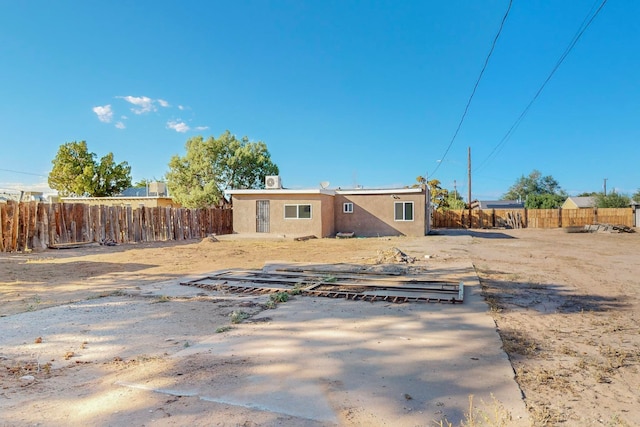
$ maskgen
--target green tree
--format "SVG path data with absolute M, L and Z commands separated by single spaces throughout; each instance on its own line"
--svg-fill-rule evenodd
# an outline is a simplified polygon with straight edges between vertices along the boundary
M 109 153 L 101 158 L 100 162 L 95 164 L 95 169 L 94 177 L 92 181 L 92 185 L 93 189 L 92 194 L 93 197 L 109 197 L 117 194 L 131 186 L 131 168 L 125 161 L 118 164 L 114 162 L 112 153 Z
M 534 170 L 526 177 L 522 176 L 509 188 L 508 192 L 503 195 L 503 198 L 509 200 L 522 200 L 526 201 L 529 196 L 536 195 L 542 195 L 546 194 L 563 196 L 565 199 L 567 195 L 566 192 L 562 190 L 557 180 L 555 180 L 551 175 L 543 176 L 538 170 Z
M 455 192 L 450 192 L 446 201 L 447 206 L 446 209 L 455 210 L 461 210 L 466 208 L 467 206 L 462 197 L 458 193 L 454 191 Z
M 425 178 L 419 175 L 416 179 L 417 183 L 412 186 L 414 188 L 425 184 L 428 186 L 430 195 L 430 203 L 434 209 L 448 210 L 451 209 L 464 209 L 466 205 L 459 193 L 450 191 L 441 187 L 441 183 L 438 179 L 433 179 L 427 182 Z
M 448 190 L 441 187 L 440 181 L 436 179 L 432 179 L 427 182 L 427 186 L 429 187 L 430 195 L 430 201 L 434 209 L 443 209 L 448 207 L 447 200 L 449 196 Z
M 597 193 L 595 197 L 596 203 L 596 207 L 601 208 L 620 208 L 629 207 L 630 203 L 630 199 L 628 196 L 620 194 L 614 191 L 605 196 L 604 193 Z
M 640 203 L 640 187 L 632 196 L 632 198 L 635 202 Z
M 262 142 L 250 142 L 246 136 L 239 140 L 228 131 L 216 138 L 210 137 L 205 140 L 200 136 L 191 138 L 185 143 L 186 155 L 182 157 L 175 155 L 170 159 L 169 170 L 166 175 L 167 185 L 174 199 L 186 207 L 193 208 L 205 207 L 216 204 L 224 197 L 224 191 L 228 189 L 264 188 L 264 177 L 268 175 L 277 175 L 279 171 L 277 166 L 272 162 L 271 157 L 266 145 Z
M 108 197 L 119 193 L 130 186 L 131 182 L 130 172 L 132 168 L 125 162 L 116 164 L 113 159 L 113 154 L 109 153 L 100 159 L 99 164 L 95 159 L 97 154 L 89 152 L 85 141 L 78 142 L 74 141 L 61 145 L 55 157 L 52 161 L 53 167 L 48 177 L 49 186 L 63 196 L 75 196 Z
M 525 208 L 530 209 L 554 209 L 559 208 L 563 204 L 566 199 L 566 196 L 557 194 L 550 194 L 534 194 L 528 196 L 525 202 Z

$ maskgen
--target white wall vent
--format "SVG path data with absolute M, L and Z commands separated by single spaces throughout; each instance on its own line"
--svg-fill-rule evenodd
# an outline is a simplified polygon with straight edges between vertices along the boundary
M 281 180 L 280 176 L 266 176 L 265 179 L 265 188 L 268 189 L 280 189 L 282 188 L 281 184 Z

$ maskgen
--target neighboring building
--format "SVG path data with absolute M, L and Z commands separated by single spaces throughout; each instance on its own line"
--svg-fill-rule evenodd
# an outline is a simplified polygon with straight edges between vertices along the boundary
M 148 207 L 182 207 L 179 203 L 175 202 L 171 197 L 165 197 L 143 196 L 138 197 L 134 196 L 130 197 L 124 196 L 115 196 L 111 197 L 60 197 L 59 201 L 63 203 L 81 203 L 91 205 L 116 206 L 130 206 L 133 208 L 137 208 L 141 206 Z
M 636 200 L 631 200 L 630 206 L 633 210 L 634 214 L 634 227 L 640 227 L 640 202 L 634 201 Z
M 132 187 L 128 188 L 118 195 L 110 197 L 60 197 L 60 201 L 64 203 L 85 203 L 89 205 L 118 206 L 130 206 L 134 208 L 141 206 L 149 208 L 167 207 L 176 208 L 181 207 L 180 203 L 174 201 L 169 195 L 167 189 L 167 185 L 163 182 L 151 182 L 145 187 Z
M 286 189 L 281 187 L 279 177 L 266 177 L 267 188 L 259 190 L 232 190 L 228 192 L 232 197 L 234 233 L 273 233 L 287 235 L 313 235 L 317 237 L 331 237 L 339 233 L 352 233 L 360 237 L 391 236 L 403 235 L 410 236 L 424 236 L 428 231 L 428 190 L 424 188 L 331 190 L 327 189 Z
M 596 205 L 596 201 L 594 197 L 590 196 L 584 197 L 571 197 L 567 198 L 561 207 L 563 209 L 575 209 L 594 208 Z
M 513 209 L 524 209 L 524 203 L 516 200 L 499 200 L 495 201 L 474 201 L 471 205 L 472 209 L 486 210 L 495 209 L 506 209 L 504 210 Z
M 26 202 L 30 202 L 37 201 L 35 202 L 47 201 L 42 192 L 36 191 L 23 191 L 9 190 L 10 192 L 5 191 L 0 194 L 0 201 L 6 202 L 7 200 Z
M 145 187 L 131 187 L 122 191 L 118 196 L 106 197 L 60 197 L 59 201 L 65 203 L 83 203 L 91 205 L 116 206 L 130 206 L 135 209 L 140 206 L 149 207 L 181 207 L 180 203 L 174 201 L 168 194 L 166 184 L 162 182 L 151 182 Z

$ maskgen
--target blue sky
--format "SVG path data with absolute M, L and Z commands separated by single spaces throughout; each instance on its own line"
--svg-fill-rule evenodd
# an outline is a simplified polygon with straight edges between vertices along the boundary
M 163 178 L 172 154 L 184 155 L 185 140 L 196 135 L 217 136 L 228 129 L 237 136 L 266 143 L 287 188 L 317 188 L 320 181 L 330 181 L 331 187 L 360 185 L 370 188 L 411 185 L 419 174 L 439 179 L 445 187 L 467 194 L 467 148 L 471 146 L 473 199 L 497 199 L 520 177 L 536 169 L 557 179 L 570 194 L 601 190 L 607 177 L 607 189 L 631 194 L 640 188 L 640 33 L 637 22 L 640 2 L 629 0 L 608 1 L 506 142 L 498 145 L 550 73 L 587 16 L 602 0 L 515 1 L 459 132 L 443 159 L 508 5 L 508 0 L 412 1 L 108 1 L 0 1 L 0 191 L 9 188 L 37 189 L 45 183 L 59 145 L 86 139 L 89 149 L 100 157 L 113 151 L 116 162 L 127 161 L 132 168 L 133 180 Z

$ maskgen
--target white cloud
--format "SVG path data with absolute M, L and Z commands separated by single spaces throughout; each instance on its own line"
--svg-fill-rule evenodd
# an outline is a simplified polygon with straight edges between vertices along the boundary
M 172 108 L 171 104 L 166 100 L 161 98 L 153 99 L 146 96 L 115 96 L 116 99 L 121 99 L 130 104 L 130 110 L 136 115 L 142 115 L 153 112 L 157 112 L 161 108 Z M 99 120 L 105 123 L 113 123 L 117 129 L 126 129 L 126 121 L 130 119 L 125 115 L 120 115 L 119 120 L 114 118 L 114 112 L 111 105 L 95 106 L 92 111 L 97 115 Z M 174 130 L 180 133 L 185 133 L 192 130 L 204 131 L 210 128 L 207 126 L 197 126 L 193 128 L 180 118 L 166 121 L 166 128 Z M 190 106 L 180 105 L 174 106 L 181 111 L 191 110 Z
M 107 105 L 94 107 L 92 110 L 97 116 L 100 121 L 105 123 L 109 123 L 112 121 L 113 117 L 113 112 L 110 104 Z
M 175 130 L 177 132 L 184 133 L 190 130 L 190 127 L 185 123 L 181 121 L 168 121 L 167 124 L 167 128 Z
M 148 97 L 144 96 L 140 97 L 128 96 L 121 96 L 117 97 L 123 99 L 136 107 L 130 108 L 134 113 L 139 115 L 154 111 L 157 111 L 157 107 L 155 105 L 154 100 Z

